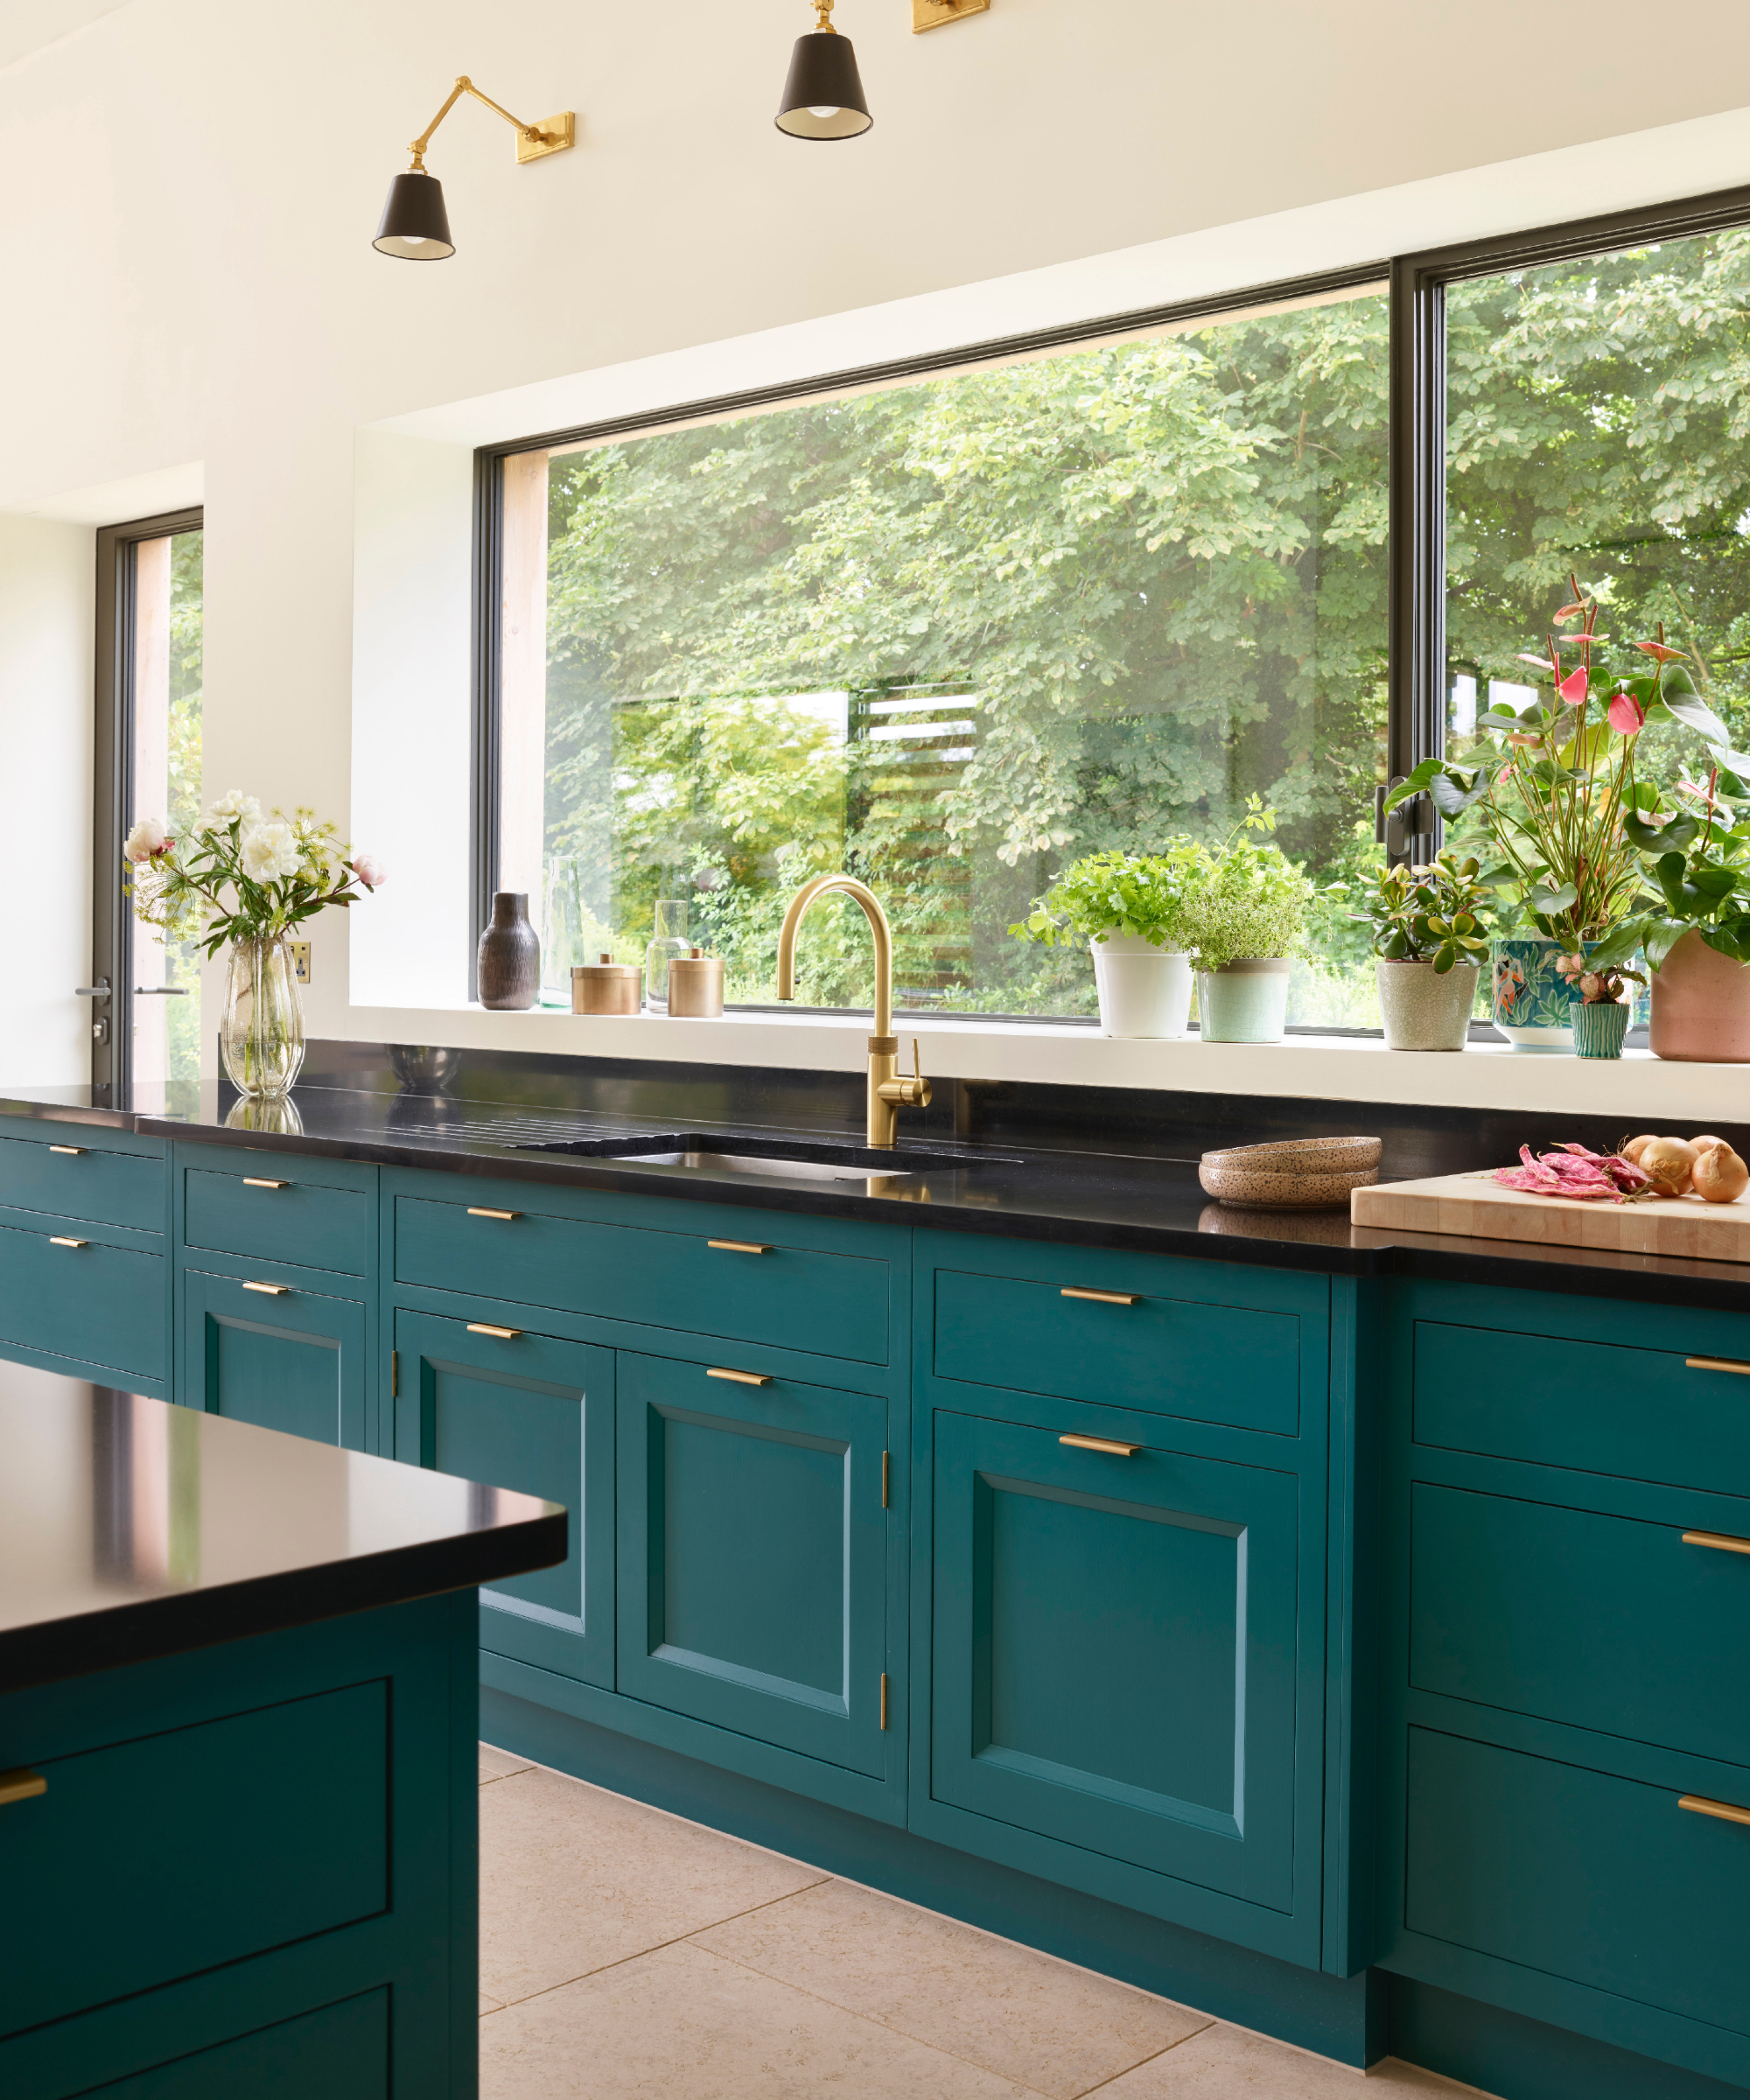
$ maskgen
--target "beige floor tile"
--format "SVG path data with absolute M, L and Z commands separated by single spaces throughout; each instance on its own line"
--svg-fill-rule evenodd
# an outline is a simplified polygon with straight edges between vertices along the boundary
M 1472 2091 L 1424 2070 L 1388 2060 L 1368 2075 L 1300 2052 L 1265 2038 L 1226 2026 L 1214 2026 L 1102 2088 L 1098 2100 L 1381 2100 L 1384 2095 L 1468 2096 Z
M 493 2014 L 481 2024 L 480 2100 L 817 2100 L 832 2094 L 859 2100 L 1033 2100 L 1026 2089 L 688 1943 L 667 1949 Z
M 480 1790 L 481 1895 L 480 1988 L 507 2005 L 795 1893 L 824 1879 L 819 1871 L 550 1771 L 533 1767 Z
M 1209 2018 L 849 1883 L 834 1880 L 700 1934 L 694 1943 L 886 2025 L 1057 2100 L 1070 2100 L 1210 2025 Z
M 480 1775 L 482 1783 L 531 1768 L 528 1760 L 519 1758 L 509 1753 L 482 1742 L 479 1746 Z
M 498 2002 L 481 1993 L 479 1999 L 479 2011 L 481 2017 L 500 2009 Z

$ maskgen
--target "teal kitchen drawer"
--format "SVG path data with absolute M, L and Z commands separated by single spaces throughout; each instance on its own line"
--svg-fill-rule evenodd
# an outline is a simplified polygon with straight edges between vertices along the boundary
M 750 1211 L 734 1236 L 594 1222 L 545 1212 L 542 1188 L 531 1183 L 526 1192 L 500 1202 L 501 1185 L 472 1205 L 398 1194 L 395 1199 L 395 1277 L 398 1283 L 612 1319 L 655 1327 L 878 1364 L 887 1362 L 890 1274 L 886 1259 L 816 1250 L 804 1243 L 808 1221 Z M 687 1211 L 674 1205 L 677 1224 Z
M 1536 1977 L 1558 1978 L 1741 2035 L 1750 2034 L 1750 1910 L 1743 1898 L 1750 1876 L 1750 1825 L 1684 1810 L 1680 1790 L 1422 1727 L 1411 1727 L 1409 1742 L 1404 1923 L 1412 1933 L 1510 1964 Z
M 535 1494 L 563 1504 L 570 1513 L 570 1554 L 564 1564 L 520 1576 L 481 1591 L 481 1645 L 487 1649 L 607 1690 L 612 1689 L 614 1653 L 614 1354 L 608 1350 L 516 1330 L 486 1320 L 472 1323 L 402 1310 L 394 1313 L 396 1362 L 394 1457 L 490 1486 Z
M 80 1126 L 34 1126 L 45 1134 L 21 1138 L 15 1125 L 0 1137 L 0 1208 L 43 1213 L 161 1235 L 165 1228 L 166 1167 L 162 1152 L 136 1152 L 94 1144 Z
M 1713 1534 L 1662 1523 L 1420 1482 L 1411 1486 L 1410 1684 L 1415 1689 L 1722 1760 L 1750 1765 L 1750 1674 L 1740 1665 L 1750 1619 L 1750 1539 L 1709 1545 Z
M 949 1256 L 934 1271 L 934 1371 L 939 1378 L 1043 1394 L 1293 1437 L 1299 1424 L 1303 1323 L 1296 1312 L 1180 1298 L 1166 1278 L 1088 1284 L 1089 1256 L 1060 1281 L 956 1270 Z
M 1710 1315 L 1699 1347 L 1658 1348 L 1463 1326 L 1424 1319 L 1413 1322 L 1413 1437 L 1417 1445 L 1714 1493 L 1750 1495 L 1750 1323 L 1733 1320 L 1726 1331 L 1727 1346 L 1743 1349 L 1744 1360 L 1718 1353 L 1719 1315 Z M 1618 1326 L 1630 1334 L 1650 1325 L 1645 1309 L 1625 1306 Z M 1681 1315 L 1665 1312 L 1661 1326 L 1682 1326 Z
M 182 1277 L 182 1375 L 178 1396 L 184 1404 L 296 1436 L 362 1450 L 366 1446 L 368 1385 L 367 1309 L 365 1304 L 276 1282 L 259 1282 L 189 1270 Z
M 78 1221 L 45 1218 L 39 1229 L 0 1226 L 0 1345 L 40 1352 L 158 1382 L 168 1375 L 167 1264 L 162 1254 L 146 1250 L 162 1241 L 121 1244 Z
M 1070 1443 L 1051 1428 L 939 1412 L 934 1416 L 931 1798 L 1004 1826 L 1282 1912 L 1293 1906 L 1296 1825 L 1298 1480 L 1291 1474 L 1182 1455 L 1162 1443 L 1122 1454 Z
M 885 1398 L 807 1385 L 782 1376 L 750 1383 L 712 1376 L 710 1366 L 621 1352 L 618 1358 L 618 1688 L 622 1693 L 812 1758 L 878 1778 L 891 1767 L 886 1726 L 886 1524 L 882 1481 L 887 1406 Z
M 28 1760 L 46 1782 L 46 1793 L 0 1811 L 0 2038 L 379 1915 L 389 1904 L 389 1713 L 387 1680 L 379 1680 L 73 1754 Z
M 375 1168 L 304 1158 L 290 1152 L 178 1147 L 175 1157 L 181 1186 L 181 1241 L 190 1254 L 218 1253 L 361 1278 L 370 1274 L 377 1224 Z

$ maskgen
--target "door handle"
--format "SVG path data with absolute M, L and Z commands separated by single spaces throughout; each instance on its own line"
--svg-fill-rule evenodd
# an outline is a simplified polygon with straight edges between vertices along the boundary
M 47 1148 L 51 1153 L 66 1156 L 82 1156 L 88 1148 L 69 1145 L 52 1144 Z
M 522 1214 L 514 1211 L 477 1207 L 468 1207 L 467 1215 L 508 1222 L 519 1218 Z
M 519 1338 L 523 1331 L 488 1323 L 467 1323 L 466 1331 L 472 1334 L 481 1334 L 498 1339 L 508 1340 Z
M 189 989 L 185 987 L 158 987 L 136 986 L 133 988 L 135 997 L 150 996 L 178 997 L 190 996 Z
M 1133 1306 L 1139 1301 L 1139 1295 L 1086 1288 L 1065 1287 L 1060 1290 L 1060 1296 L 1068 1298 L 1124 1306 Z
M 1750 1362 L 1745 1362 L 1709 1357 L 1690 1356 L 1684 1359 L 1686 1368 L 1739 1375 L 1750 1376 Z
M 89 1243 L 87 1240 L 60 1236 L 49 1236 L 49 1243 L 59 1246 L 74 1250 L 85 1249 Z
M 242 1185 L 249 1186 L 275 1190 L 283 1190 L 290 1185 L 287 1181 L 252 1177 L 242 1177 Z
M 1136 1455 L 1145 1447 L 1140 1445 L 1076 1434 L 1065 1434 L 1059 1437 L 1060 1445 L 1113 1455 L 1130 1457 Z
M 290 1287 L 274 1284 L 254 1281 L 244 1281 L 241 1286 L 243 1290 L 259 1294 L 278 1296 L 290 1294 Z
M 1699 1531 L 1685 1531 L 1682 1536 L 1682 1543 L 1750 1557 L 1750 1538 Z
M 772 1250 L 771 1245 L 719 1239 L 710 1239 L 707 1243 L 709 1248 L 720 1250 L 732 1251 L 744 1254 L 760 1255 Z
M 706 1376 L 712 1378 L 763 1388 L 773 1382 L 770 1376 L 752 1374 L 738 1370 L 721 1368 L 707 1368 Z
M 112 995 L 108 979 L 102 979 L 94 985 L 77 987 L 74 988 L 74 997 L 87 998 L 106 1002 Z
M 23 1768 L 0 1772 L 0 1807 L 45 1795 L 47 1789 L 47 1781 L 36 1772 Z
M 1682 1810 L 1740 1824 L 1750 1825 L 1750 1808 L 1712 1800 L 1704 1797 L 1686 1795 L 1679 1798 L 1678 1806 Z

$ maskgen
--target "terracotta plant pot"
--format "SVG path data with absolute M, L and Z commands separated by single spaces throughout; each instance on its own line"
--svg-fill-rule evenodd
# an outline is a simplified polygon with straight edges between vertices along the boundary
M 1390 1050 L 1414 1052 L 1460 1052 L 1465 1050 L 1480 977 L 1478 967 L 1460 962 L 1444 975 L 1437 972 L 1432 961 L 1395 962 L 1376 958 L 1376 968 L 1386 1046 Z
M 1653 977 L 1649 1046 L 1658 1057 L 1684 1061 L 1750 1062 L 1750 968 L 1712 949 L 1692 928 L 1677 942 Z

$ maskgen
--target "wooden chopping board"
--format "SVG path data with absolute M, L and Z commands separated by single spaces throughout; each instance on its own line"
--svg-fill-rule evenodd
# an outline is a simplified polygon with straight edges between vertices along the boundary
M 1622 1204 L 1533 1195 L 1502 1186 L 1487 1174 L 1462 1174 L 1359 1187 L 1351 1192 L 1351 1222 L 1357 1225 L 1637 1253 L 1750 1264 L 1750 1194 L 1731 1205 L 1710 1205 L 1696 1195 Z

